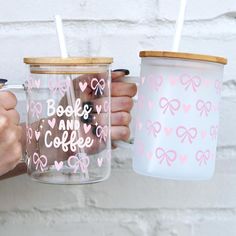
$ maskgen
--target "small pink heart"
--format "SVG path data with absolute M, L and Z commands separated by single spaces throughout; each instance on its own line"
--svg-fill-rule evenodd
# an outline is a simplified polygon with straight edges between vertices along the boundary
M 54 118 L 50 120 L 49 118 L 48 122 L 49 126 L 53 129 L 56 123 L 56 118 Z
M 203 139 L 205 139 L 207 135 L 207 131 L 205 130 L 204 129 L 201 133 L 202 140 Z
M 34 80 L 35 86 L 37 88 L 41 87 L 40 86 L 40 80 Z
M 102 107 L 101 105 L 96 105 L 96 109 L 98 114 L 100 114 Z
M 85 134 L 86 134 L 90 131 L 91 127 L 90 123 L 88 126 L 85 122 L 84 127 Z
M 185 113 L 188 113 L 190 111 L 191 107 L 191 105 L 189 104 L 183 104 L 183 109 Z
M 79 82 L 79 86 L 82 92 L 84 92 L 87 86 L 87 82 L 81 83 L 83 82 Z
M 61 170 L 63 166 L 63 162 L 61 160 L 60 162 L 54 161 L 54 164 L 57 171 L 60 171 Z
M 203 82 L 206 87 L 208 87 L 209 86 L 211 81 L 208 79 L 204 79 Z
M 150 160 L 151 160 L 153 155 L 152 154 L 151 152 L 147 152 L 147 159 Z
M 99 167 L 101 167 L 103 162 L 103 158 L 97 158 L 97 162 Z
M 143 85 L 145 81 L 145 77 L 143 76 L 141 79 L 142 85 Z
M 143 126 L 142 122 L 138 122 L 138 129 L 141 130 Z
M 164 131 L 166 135 L 166 136 L 170 136 L 173 130 L 174 129 L 166 127 L 165 126 Z
M 148 106 L 149 110 L 152 110 L 154 105 L 153 101 L 149 100 L 148 102 Z
M 104 111 L 104 112 L 108 112 L 109 110 L 109 102 L 107 101 L 105 101 L 103 105 Z
M 177 79 L 174 77 L 169 77 L 169 81 L 172 86 L 175 86 L 177 83 Z
M 181 164 L 185 164 L 186 163 L 188 159 L 186 155 L 181 155 L 179 158 L 179 159 L 181 163 Z
M 40 136 L 40 132 L 35 131 L 35 137 L 38 142 Z

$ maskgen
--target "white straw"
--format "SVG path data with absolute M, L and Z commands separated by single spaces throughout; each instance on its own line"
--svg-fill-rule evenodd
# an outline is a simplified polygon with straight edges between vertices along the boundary
M 56 24 L 57 32 L 59 43 L 60 48 L 61 52 L 61 56 L 62 58 L 66 58 L 68 57 L 68 53 L 65 41 L 65 38 L 63 28 L 62 20 L 60 15 L 55 15 L 55 20 Z
M 184 22 L 186 6 L 187 4 L 187 0 L 180 0 L 180 4 L 179 13 L 176 23 L 175 30 L 175 34 L 172 49 L 173 52 L 177 52 L 179 51 L 180 41 L 182 33 L 183 26 Z
M 65 40 L 65 36 L 63 28 L 62 19 L 60 15 L 55 15 L 55 19 L 57 32 L 60 48 L 62 58 L 68 58 L 68 53 Z M 74 108 L 74 107 L 76 100 L 75 94 L 74 91 L 73 78 L 72 80 L 71 76 L 67 76 L 67 80 L 71 81 L 70 82 L 70 88 L 66 93 L 68 104 Z M 85 178 L 88 179 L 89 177 L 88 172 L 89 171 L 85 170 Z M 84 152 L 83 148 L 79 148 L 80 152 Z M 80 136 L 80 134 L 78 130 L 77 138 L 81 137 Z M 75 120 L 79 118 L 73 117 L 74 121 Z

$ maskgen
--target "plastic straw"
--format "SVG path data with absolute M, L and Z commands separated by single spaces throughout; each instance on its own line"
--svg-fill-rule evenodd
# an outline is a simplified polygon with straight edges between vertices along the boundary
M 62 20 L 60 15 L 56 15 L 55 17 L 57 33 L 58 35 L 59 44 L 61 53 L 61 57 L 63 58 L 67 58 L 68 57 L 68 53 L 65 41 L 65 37 L 64 33 L 63 28 Z
M 61 53 L 61 57 L 64 58 L 68 58 L 68 53 L 65 40 L 65 35 L 63 29 L 62 19 L 60 15 L 55 15 L 55 19 L 57 32 L 59 43 Z M 69 76 L 67 76 L 67 78 L 70 82 L 70 86 L 68 91 L 66 93 L 68 104 L 74 108 L 74 107 L 76 100 L 75 94 L 74 91 L 73 79 Z M 89 177 L 87 169 L 85 175 L 87 176 L 84 178 L 88 179 Z M 81 148 L 79 148 L 80 151 L 84 153 L 84 150 Z M 80 135 L 78 130 L 78 137 L 77 137 L 78 139 Z M 76 120 L 76 117 L 73 117 L 74 120 Z
M 180 5 L 178 17 L 176 23 L 175 30 L 175 34 L 172 49 L 173 52 L 178 52 L 179 50 L 180 43 L 182 32 L 184 22 L 186 6 L 187 4 L 187 0 L 180 0 Z

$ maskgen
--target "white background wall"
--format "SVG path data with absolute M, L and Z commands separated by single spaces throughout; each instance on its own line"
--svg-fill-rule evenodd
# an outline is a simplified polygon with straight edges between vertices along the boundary
M 58 186 L 44 185 L 32 182 L 27 176 L 23 176 L 0 182 L 0 236 L 22 235 L 26 236 L 57 235 L 79 235 L 84 236 L 97 235 L 132 236 L 236 236 L 236 80 L 236 0 L 189 0 L 185 25 L 181 47 L 181 51 L 209 54 L 228 57 L 229 63 L 225 70 L 224 87 L 222 103 L 219 141 L 216 173 L 212 181 L 200 182 L 178 182 L 158 180 L 137 175 L 131 169 L 131 151 L 117 149 L 113 154 L 113 171 L 110 179 L 104 183 L 87 186 Z M 35 0 L 0 0 L 0 76 L 9 79 L 11 83 L 21 83 L 25 80 L 26 68 L 21 61 L 24 56 L 53 56 L 59 55 L 59 51 L 53 19 L 54 13 L 59 13 L 66 19 L 65 27 L 70 55 L 80 55 L 113 56 L 115 61 L 114 67 L 129 68 L 132 75 L 138 75 L 140 61 L 138 57 L 138 52 L 145 49 L 164 50 L 170 50 L 174 27 L 174 21 L 178 8 L 178 0 L 49 0 L 45 1 Z

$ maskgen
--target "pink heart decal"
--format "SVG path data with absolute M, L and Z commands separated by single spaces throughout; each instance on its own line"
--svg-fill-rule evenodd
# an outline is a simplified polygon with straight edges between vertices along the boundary
M 143 85 L 145 81 L 145 77 L 143 76 L 141 79 L 142 85 Z
M 97 162 L 99 167 L 101 167 L 103 162 L 103 158 L 97 158 Z
M 141 130 L 143 126 L 142 123 L 143 122 L 138 122 L 137 126 L 138 124 L 138 129 Z
M 172 86 L 175 86 L 177 83 L 177 79 L 175 77 L 171 77 L 170 76 L 169 81 Z
M 166 136 L 170 136 L 173 130 L 174 129 L 166 127 L 165 126 L 164 131 L 166 135 Z
M 60 162 L 54 161 L 54 164 L 57 171 L 60 171 L 61 170 L 63 166 L 63 162 L 61 160 Z
M 96 105 L 96 109 L 98 114 L 100 114 L 102 107 L 101 105 Z
M 48 122 L 49 126 L 53 129 L 56 123 L 56 118 L 54 118 L 50 120 L 49 118 Z
M 179 159 L 181 163 L 181 164 L 185 164 L 186 163 L 188 159 L 186 155 L 181 155 Z
M 190 111 L 191 107 L 191 105 L 189 104 L 183 104 L 183 109 L 185 113 L 188 113 Z
M 90 131 L 91 127 L 90 123 L 89 125 L 85 124 L 84 125 L 84 130 L 86 135 L 89 131 Z
M 150 160 L 152 159 L 153 154 L 151 152 L 147 152 L 147 159 Z
M 153 101 L 149 100 L 148 102 L 148 106 L 149 110 L 152 110 L 154 106 L 154 105 Z
M 38 142 L 40 136 L 40 132 L 35 131 L 35 137 Z
M 109 102 L 107 101 L 105 101 L 103 105 L 104 111 L 104 112 L 108 112 L 109 110 Z
M 84 92 L 87 86 L 87 82 L 81 83 L 83 82 L 79 82 L 79 86 L 82 92 Z
M 204 129 L 201 133 L 202 140 L 203 139 L 205 139 L 207 135 L 207 131 L 205 130 Z
M 211 81 L 207 79 L 204 79 L 203 82 L 206 87 L 208 87 L 209 86 Z

